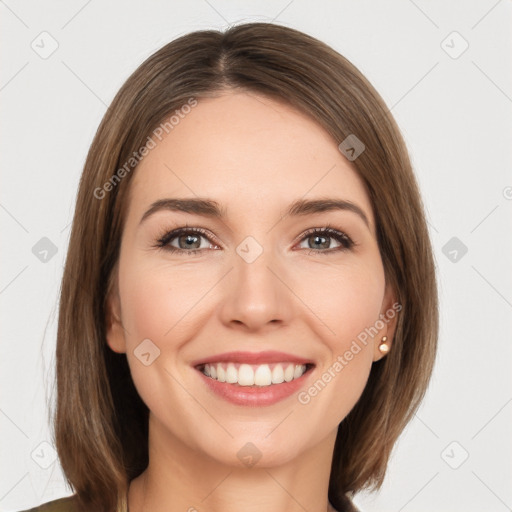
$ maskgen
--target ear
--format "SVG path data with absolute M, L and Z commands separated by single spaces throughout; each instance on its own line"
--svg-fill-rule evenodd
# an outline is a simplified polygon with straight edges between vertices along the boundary
M 117 285 L 109 291 L 106 303 L 106 337 L 108 345 L 114 352 L 121 353 L 126 353 L 126 344 L 125 333 L 121 318 L 120 298 L 117 289 Z
M 385 356 L 392 350 L 393 340 L 396 329 L 399 312 L 402 308 L 402 305 L 397 302 L 395 293 L 393 288 L 387 283 L 379 319 L 375 322 L 379 330 L 378 334 L 374 338 L 374 352 L 373 361 L 377 361 L 381 359 Z M 386 338 L 385 343 L 389 350 L 385 353 L 378 348 L 383 343 L 382 339 L 385 335 Z

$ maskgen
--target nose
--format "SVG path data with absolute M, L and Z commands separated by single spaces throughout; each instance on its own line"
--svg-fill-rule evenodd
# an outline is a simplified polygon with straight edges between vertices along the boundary
M 293 293 L 287 285 L 287 276 L 282 264 L 272 251 L 264 249 L 258 256 L 257 248 L 250 244 L 246 245 L 241 244 L 233 260 L 234 267 L 228 275 L 223 288 L 223 300 L 220 314 L 223 323 L 231 327 L 235 325 L 247 331 L 260 331 L 271 326 L 289 323 L 293 312 Z

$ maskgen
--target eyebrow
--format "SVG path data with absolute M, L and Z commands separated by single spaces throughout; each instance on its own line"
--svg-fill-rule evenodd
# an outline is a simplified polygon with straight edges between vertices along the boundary
M 164 210 L 167 211 L 178 211 L 212 218 L 223 219 L 227 218 L 226 209 L 221 207 L 218 202 L 205 198 L 166 198 L 155 201 L 144 214 L 141 219 L 140 224 L 156 212 Z M 370 230 L 370 226 L 368 218 L 362 208 L 348 200 L 329 198 L 321 198 L 312 200 L 298 200 L 292 203 L 288 208 L 283 217 L 289 215 L 293 217 L 339 210 L 352 212 L 361 218 Z

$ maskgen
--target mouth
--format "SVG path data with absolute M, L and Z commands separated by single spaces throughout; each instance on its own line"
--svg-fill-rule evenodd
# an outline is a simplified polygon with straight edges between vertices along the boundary
M 233 352 L 221 354 L 193 362 L 192 365 L 199 375 L 201 380 L 212 394 L 238 406 L 262 406 L 271 405 L 285 399 L 298 392 L 304 385 L 316 366 L 313 361 L 281 352 L 270 351 L 257 353 L 243 352 Z
M 299 364 L 292 362 L 281 362 L 275 363 L 253 364 L 222 361 L 224 362 L 209 363 L 201 364 L 196 366 L 197 370 L 207 377 L 218 382 L 231 384 L 243 387 L 262 387 L 279 385 L 286 382 L 291 382 L 300 378 L 305 374 L 313 369 L 315 365 L 313 363 Z

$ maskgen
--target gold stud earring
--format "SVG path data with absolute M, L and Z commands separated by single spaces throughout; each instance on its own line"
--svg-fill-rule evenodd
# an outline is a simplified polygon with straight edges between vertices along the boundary
M 389 350 L 389 345 L 385 342 L 387 341 L 387 337 L 385 335 L 384 337 L 382 337 L 380 345 L 379 343 L 379 348 L 380 352 L 386 354 Z

